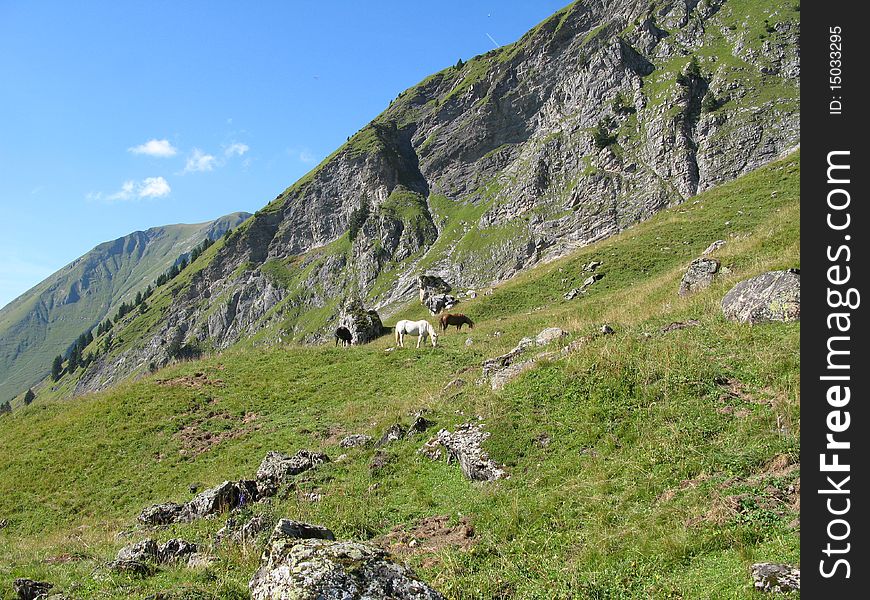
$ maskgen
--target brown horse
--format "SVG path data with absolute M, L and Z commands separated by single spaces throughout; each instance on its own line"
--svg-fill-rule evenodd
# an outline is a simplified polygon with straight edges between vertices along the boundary
M 462 325 L 467 324 L 473 330 L 474 324 L 470 318 L 463 314 L 452 314 L 448 313 L 441 316 L 439 320 L 442 332 L 446 332 L 446 331 L 450 325 L 456 325 L 457 330 L 461 330 Z

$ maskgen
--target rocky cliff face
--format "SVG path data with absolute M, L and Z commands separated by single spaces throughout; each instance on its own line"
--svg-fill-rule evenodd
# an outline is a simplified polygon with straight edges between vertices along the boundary
M 98 389 L 113 375 L 126 375 L 151 362 L 166 363 L 165 344 L 175 336 L 221 349 L 254 334 L 277 340 L 320 339 L 348 293 L 358 294 L 389 316 L 391 307 L 416 295 L 416 278 L 422 271 L 440 275 L 458 290 L 508 278 L 521 269 L 615 233 L 665 208 L 768 162 L 799 144 L 799 14 L 792 3 L 768 1 L 736 6 L 727 0 L 623 1 L 586 1 L 572 4 L 531 30 L 519 41 L 440 72 L 399 95 L 383 113 L 304 178 L 286 190 L 227 239 L 215 257 L 176 296 L 154 330 L 123 353 L 105 356 L 80 382 L 78 391 Z

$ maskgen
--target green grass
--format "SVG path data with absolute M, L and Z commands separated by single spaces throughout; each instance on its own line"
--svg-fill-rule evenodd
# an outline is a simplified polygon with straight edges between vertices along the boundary
M 799 562 L 799 534 L 790 524 L 798 514 L 788 505 L 766 506 L 772 490 L 785 490 L 800 474 L 770 475 L 765 468 L 775 456 L 799 457 L 799 323 L 746 327 L 722 319 L 719 300 L 735 282 L 767 270 L 799 266 L 799 158 L 797 154 L 661 213 L 625 232 L 519 276 L 461 307 L 477 324 L 472 332 L 444 334 L 437 349 L 384 351 L 393 344 L 389 337 L 355 348 L 244 345 L 196 362 L 182 363 L 100 393 L 64 401 L 43 399 L 0 419 L 0 517 L 10 522 L 0 535 L 0 598 L 11 598 L 11 579 L 23 576 L 48 580 L 83 597 L 126 598 L 185 588 L 195 597 L 242 598 L 259 558 L 259 549 L 222 548 L 216 565 L 200 572 L 168 567 L 146 580 L 108 574 L 105 565 L 122 545 L 150 534 L 161 540 L 180 535 L 207 546 L 223 518 L 148 532 L 136 529 L 134 516 L 151 502 L 188 500 L 188 484 L 207 486 L 252 475 L 267 450 L 322 449 L 333 458 L 346 451 L 349 460 L 328 464 L 295 482 L 298 492 L 318 490 L 324 498 L 312 504 L 293 493 L 252 509 L 327 525 L 341 538 L 367 540 L 428 515 L 470 516 L 477 539 L 469 552 L 447 549 L 409 559 L 416 571 L 450 598 L 755 598 L 747 568 L 756 560 Z M 511 478 L 490 484 L 468 483 L 455 466 L 427 461 L 415 452 L 427 437 L 399 442 L 387 448 L 396 460 L 373 477 L 367 466 L 374 450 L 340 450 L 335 429 L 377 436 L 394 422 L 410 423 L 412 412 L 425 407 L 438 429 L 483 417 L 491 456 L 507 465 Z M 543 362 L 496 393 L 474 383 L 482 360 L 511 349 L 520 338 L 554 325 L 570 331 L 574 340 L 607 322 L 618 332 L 590 342 L 567 358 Z M 684 267 L 718 237 L 729 241 L 716 255 L 733 271 L 707 289 L 683 299 L 676 294 Z M 585 296 L 568 302 L 561 295 L 586 277 L 581 266 L 600 259 L 603 276 Z M 235 434 L 193 455 L 181 433 L 191 429 Z M 737 398 L 722 402 L 722 378 L 738 381 L 757 402 Z M 697 318 L 701 326 L 661 335 L 663 324 Z M 453 210 L 445 199 L 431 203 L 434 217 Z M 726 499 L 739 496 L 739 511 L 720 511 Z M 443 390 L 458 375 L 468 383 L 456 392 Z M 746 411 L 742 416 L 716 411 L 728 403 Z M 207 380 L 200 388 L 184 384 L 198 372 Z M 401 316 L 424 313 L 418 306 Z

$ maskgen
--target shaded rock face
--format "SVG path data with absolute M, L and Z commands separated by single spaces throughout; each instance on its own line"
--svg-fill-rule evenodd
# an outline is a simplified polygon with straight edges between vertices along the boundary
M 280 519 L 275 527 L 269 542 L 273 546 L 280 541 L 308 539 L 312 539 L 335 540 L 335 536 L 332 531 L 325 527 L 318 525 L 314 525 L 289 519 Z
M 702 257 L 695 260 L 690 264 L 680 283 L 679 296 L 685 296 L 695 291 L 709 287 L 720 267 L 719 261 L 715 259 Z
M 751 568 L 751 572 L 755 588 L 760 591 L 785 593 L 795 590 L 800 590 L 800 569 L 788 565 L 776 563 L 754 563 Z
M 468 423 L 460 426 L 453 432 L 442 429 L 436 436 L 427 442 L 420 451 L 434 461 L 442 457 L 439 446 L 445 448 L 448 462 L 458 462 L 461 470 L 466 477 L 474 481 L 491 481 L 507 477 L 506 471 L 492 460 L 480 444 L 490 436 L 489 432 L 484 432 L 480 425 Z
M 240 523 L 233 517 L 227 519 L 225 526 L 216 533 L 215 540 L 215 544 L 221 544 L 226 542 L 230 542 L 245 545 L 252 543 L 257 537 L 261 533 L 272 527 L 272 520 L 261 514 L 255 515 L 245 522 Z
M 416 577 L 412 571 L 392 561 L 385 551 L 360 543 L 348 541 L 331 541 L 319 539 L 291 540 L 280 538 L 271 541 L 264 552 L 260 567 L 249 583 L 252 600 L 296 599 L 303 600 L 329 599 L 352 600 L 387 598 L 394 600 L 443 600 L 443 596 Z
M 380 336 L 384 330 L 382 322 L 376 310 L 366 310 L 361 300 L 355 299 L 345 305 L 342 310 L 338 321 L 339 327 L 346 327 L 352 334 L 351 344 L 362 344 L 370 342 Z
M 184 510 L 184 505 L 173 503 L 161 503 L 144 508 L 137 519 L 145 525 L 165 525 L 177 522 L 183 520 Z
M 744 323 L 755 324 L 778 321 L 783 322 L 800 320 L 800 273 L 790 271 L 772 271 L 739 283 L 726 294 L 722 301 L 721 305 L 724 316 L 730 320 Z
M 354 289 L 381 314 L 415 297 L 422 258 L 429 272 L 457 289 L 484 289 L 538 263 L 616 233 L 656 212 L 780 157 L 799 143 L 799 13 L 789 7 L 769 6 L 777 33 L 762 42 L 733 22 L 740 9 L 726 0 L 657 2 L 653 15 L 646 0 L 575 3 L 529 32 L 516 45 L 487 53 L 461 67 L 443 70 L 410 89 L 306 178 L 286 190 L 227 239 L 208 265 L 177 293 L 157 326 L 131 348 L 93 362 L 80 380 L 76 393 L 99 389 L 153 362 L 159 367 L 167 362 L 166 346 L 179 332 L 184 343 L 199 341 L 219 349 L 312 308 L 323 308 Z M 349 250 L 338 243 L 361 208 L 361 198 L 369 198 L 370 210 Z M 290 270 L 311 273 L 298 283 L 284 283 L 268 274 L 291 263 Z M 603 122 L 621 150 L 598 146 L 590 133 Z M 775 101 L 752 92 L 759 72 L 781 93 Z M 475 209 L 467 219 L 445 215 L 445 205 Z M 702 109 L 707 93 L 728 101 L 715 110 Z M 431 296 L 450 292 L 429 280 L 424 287 Z M 688 72 L 692 55 L 699 58 L 698 73 Z M 733 60 L 739 60 L 745 69 L 730 69 Z

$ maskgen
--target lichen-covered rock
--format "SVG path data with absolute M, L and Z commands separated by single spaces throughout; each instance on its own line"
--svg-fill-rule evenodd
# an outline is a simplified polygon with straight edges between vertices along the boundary
M 709 255 L 723 247 L 726 243 L 726 241 L 721 239 L 713 242 L 702 252 L 702 256 L 706 256 Z
M 679 295 L 684 296 L 707 287 L 713 282 L 714 278 L 720 267 L 720 262 L 715 259 L 702 257 L 695 260 L 690 264 L 680 283 Z
M 284 518 L 282 518 L 276 524 L 269 541 L 269 545 L 274 548 L 280 541 L 285 541 L 307 539 L 312 539 L 335 540 L 335 536 L 333 532 L 324 526 L 311 524 Z
M 443 600 L 443 596 L 416 577 L 412 571 L 390 560 L 388 552 L 361 543 L 349 541 L 331 541 L 319 539 L 287 540 L 282 538 L 271 541 L 264 552 L 260 567 L 249 583 L 252 600 L 370 600 L 381 599 L 402 600 Z
M 383 447 L 391 443 L 402 439 L 404 432 L 402 425 L 398 423 L 394 423 L 383 434 L 376 444 L 377 448 Z
M 440 452 L 435 451 L 438 446 L 442 446 L 446 451 L 448 463 L 457 462 L 465 476 L 474 481 L 493 481 L 507 476 L 506 470 L 491 459 L 488 454 L 480 445 L 490 436 L 490 432 L 484 432 L 481 425 L 470 423 L 458 426 L 453 433 L 443 429 L 422 448 L 421 453 L 434 459 L 440 458 Z
M 751 572 L 754 582 L 754 587 L 760 591 L 785 593 L 795 590 L 800 590 L 800 569 L 785 564 L 777 563 L 754 563 L 751 568 Z
M 154 574 L 157 570 L 155 564 L 151 561 L 128 559 L 118 559 L 109 564 L 111 569 L 117 572 L 130 574 L 142 577 L 147 577 Z
M 138 561 L 143 561 L 147 560 L 156 561 L 158 558 L 158 544 L 152 539 L 146 539 L 124 547 L 118 553 L 116 559 L 119 561 L 127 561 L 131 560 Z
M 353 434 L 344 437 L 339 444 L 342 448 L 350 448 L 363 447 L 369 445 L 373 440 L 372 436 L 364 434 Z
M 45 597 L 54 586 L 53 583 L 36 581 L 28 578 L 19 578 L 14 580 L 13 585 L 13 589 L 19 600 L 40 600 Z
M 185 505 L 187 515 L 189 519 L 203 518 L 209 515 L 222 513 L 250 503 L 256 501 L 259 496 L 256 482 L 243 480 L 238 482 L 225 481 L 217 486 L 201 492 Z
M 256 485 L 258 493 L 262 496 L 271 496 L 275 494 L 278 488 L 291 477 L 329 461 L 328 455 L 303 449 L 299 451 L 291 457 L 275 451 L 269 451 L 261 463 L 256 473 Z
M 380 317 L 376 310 L 366 309 L 361 300 L 357 298 L 345 304 L 339 315 L 338 326 L 346 327 L 351 332 L 352 338 L 351 343 L 355 345 L 367 343 L 382 335 L 384 328 Z
M 139 522 L 148 525 L 165 525 L 177 522 L 184 519 L 185 513 L 185 505 L 174 503 L 160 503 L 144 508 L 138 518 Z
M 235 517 L 231 517 L 226 521 L 225 526 L 218 531 L 215 536 L 215 543 L 219 545 L 228 541 L 244 545 L 249 544 L 262 532 L 272 527 L 273 520 L 262 514 L 258 514 L 253 516 L 247 521 L 240 523 Z
M 552 342 L 568 335 L 567 332 L 557 327 L 551 327 L 543 330 L 535 337 L 535 344 L 538 346 L 545 346 Z
M 792 270 L 785 271 L 771 271 L 737 284 L 724 296 L 721 305 L 724 316 L 730 320 L 745 323 L 755 324 L 778 321 L 783 322 L 800 320 L 800 274 Z
M 163 563 L 177 562 L 182 560 L 186 561 L 188 556 L 197 552 L 197 545 L 180 538 L 173 538 L 168 540 L 157 548 L 157 558 L 158 562 Z

